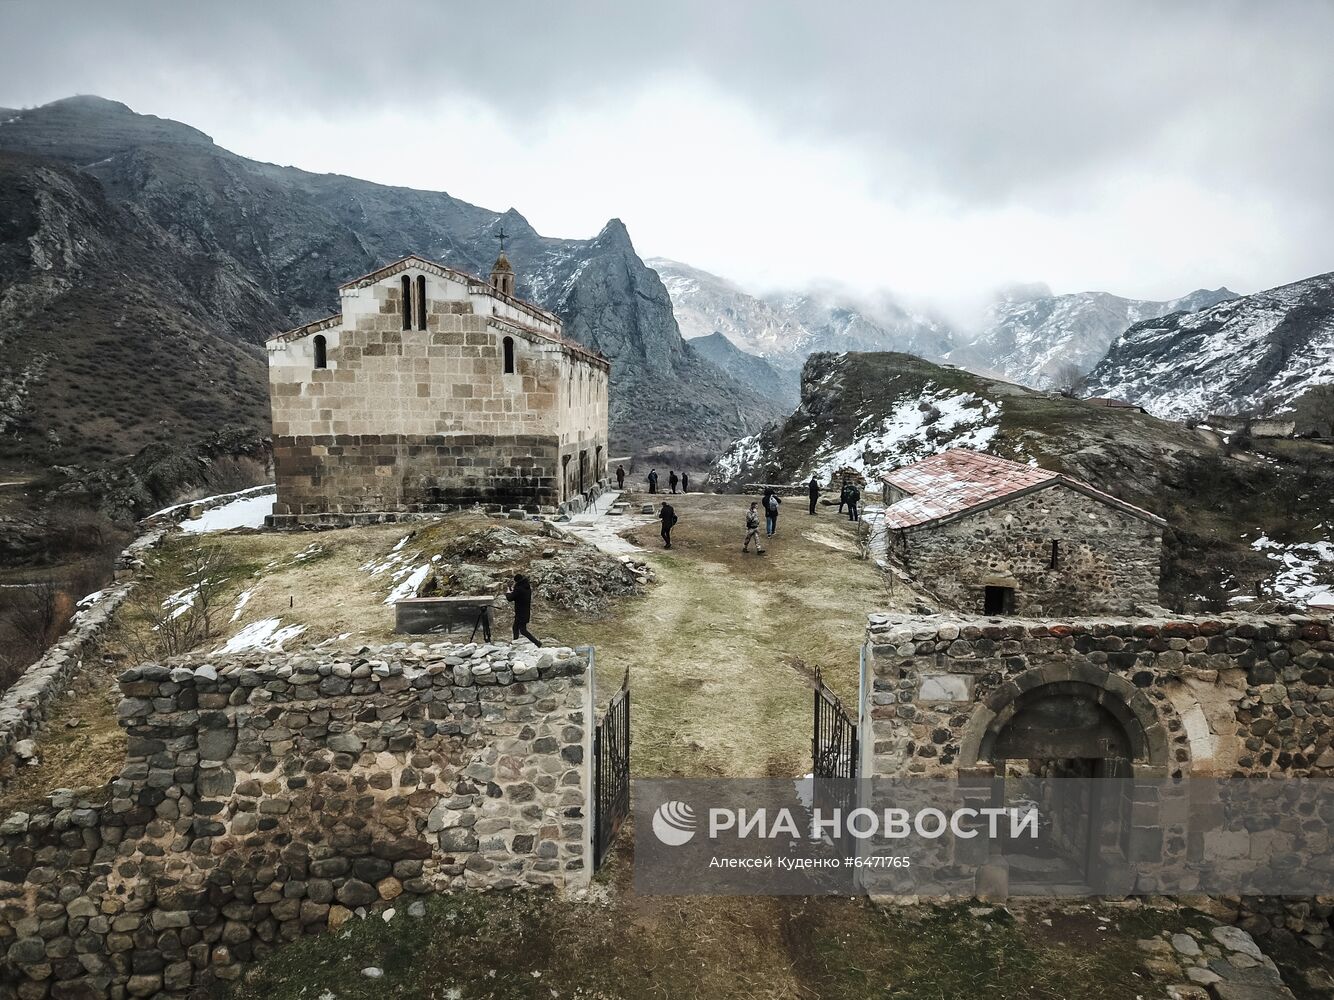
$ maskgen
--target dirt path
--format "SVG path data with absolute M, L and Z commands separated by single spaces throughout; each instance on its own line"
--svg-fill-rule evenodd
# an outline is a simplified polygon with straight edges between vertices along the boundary
M 810 770 L 810 683 L 816 667 L 849 703 L 856 697 L 859 650 L 867 613 L 891 602 L 884 578 L 873 563 L 856 558 L 853 524 L 827 507 L 811 518 L 801 497 L 787 500 L 765 556 L 741 553 L 747 498 L 693 494 L 671 498 L 679 518 L 670 552 L 662 548 L 655 524 L 630 528 L 627 533 L 642 545 L 659 579 L 646 597 L 622 604 L 614 621 L 590 622 L 539 614 L 539 626 L 565 641 L 590 642 L 596 647 L 599 690 L 606 697 L 629 666 L 632 674 L 634 771 L 637 776 L 745 777 L 796 776 Z M 908 597 L 900 587 L 893 600 L 900 606 Z

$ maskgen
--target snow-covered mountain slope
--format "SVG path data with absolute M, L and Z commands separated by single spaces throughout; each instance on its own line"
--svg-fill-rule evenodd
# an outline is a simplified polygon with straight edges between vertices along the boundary
M 1230 414 L 1281 409 L 1315 386 L 1334 382 L 1334 272 L 1224 302 L 1193 313 L 1180 313 L 1136 324 L 1118 338 L 1087 379 L 1088 394 L 1120 397 L 1137 403 L 1159 416 L 1178 419 L 1218 412 Z
M 743 351 L 766 359 L 777 366 L 797 369 L 810 354 L 821 351 L 874 351 L 894 350 L 938 358 L 952 347 L 952 335 L 947 325 L 935 319 L 910 311 L 885 294 L 857 300 L 831 289 L 780 293 L 766 297 L 753 296 L 726 279 L 666 258 L 650 258 L 645 263 L 657 270 L 672 299 L 674 312 L 684 337 L 697 338 L 720 332 Z
M 1097 291 L 1055 295 L 1043 285 L 1017 287 L 1003 294 L 987 309 L 982 334 L 949 355 L 951 361 L 971 367 L 982 367 L 1033 388 L 1060 387 L 1092 369 L 1106 353 L 1109 346 L 1130 324 L 1180 311 L 1193 311 L 1236 297 L 1229 289 L 1200 290 L 1170 301 L 1135 300 Z
M 1223 451 L 1216 436 L 1133 409 L 1114 409 L 939 365 L 902 353 L 813 354 L 803 369 L 801 403 L 787 420 L 735 442 L 710 471 L 710 486 L 725 492 L 741 492 L 760 483 L 799 484 L 818 474 L 825 488 L 838 468 L 853 467 L 867 478 L 866 500 L 878 499 L 880 474 L 954 447 L 966 447 L 1070 475 L 1165 517 L 1171 526 L 1164 536 L 1163 601 L 1166 607 L 1218 611 L 1237 596 L 1259 593 L 1295 599 L 1301 595 L 1292 587 L 1334 584 L 1328 563 L 1334 514 L 1334 464 L 1328 461 L 1329 446 L 1319 442 L 1255 440 L 1249 450 Z

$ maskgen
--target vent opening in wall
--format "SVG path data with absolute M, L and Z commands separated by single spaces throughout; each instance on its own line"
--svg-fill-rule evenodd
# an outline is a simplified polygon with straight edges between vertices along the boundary
M 314 339 L 314 369 L 323 369 L 327 368 L 327 342 L 325 336 L 321 335 L 317 335 Z
M 1054 539 L 1051 543 L 1050 568 L 1055 569 L 1059 567 L 1060 553 L 1060 542 Z
M 512 374 L 515 370 L 514 347 L 514 341 L 512 337 L 505 337 L 503 341 L 504 371 L 505 374 Z
M 987 585 L 984 591 L 984 615 L 1006 615 L 1013 614 L 1015 590 L 1011 587 Z

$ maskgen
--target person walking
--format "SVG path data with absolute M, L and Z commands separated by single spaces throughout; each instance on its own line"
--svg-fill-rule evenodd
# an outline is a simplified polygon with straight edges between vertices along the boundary
M 742 549 L 743 553 L 749 552 L 749 546 L 752 540 L 756 543 L 756 554 L 763 554 L 765 550 L 762 546 L 759 536 L 759 521 L 758 502 L 752 501 L 746 515 L 746 534 Z
M 616 472 L 617 486 L 618 490 L 623 490 L 626 472 L 622 465 L 618 465 Z
M 675 470 L 670 470 L 669 473 L 668 481 L 671 494 L 676 494 L 679 480 Z
M 656 494 L 657 492 L 658 475 L 655 470 L 651 470 L 647 477 L 647 481 L 649 486 L 649 490 L 650 494 Z
M 809 503 L 809 514 L 813 515 L 816 514 L 816 506 L 820 493 L 819 483 L 817 477 L 813 475 L 808 485 Z
M 689 492 L 689 474 L 683 471 L 681 475 L 681 492 L 684 494 Z
M 664 502 L 661 507 L 659 517 L 661 521 L 661 536 L 664 542 L 664 548 L 672 549 L 671 534 L 673 526 L 677 523 L 678 519 L 670 503 Z
M 776 533 L 779 510 L 781 500 L 776 492 L 769 492 L 766 504 L 766 534 L 770 537 Z
M 854 522 L 859 520 L 858 507 L 858 503 L 860 499 L 860 490 L 853 484 L 849 484 L 848 503 L 849 519 Z
M 521 635 L 525 637 L 536 646 L 541 647 L 541 642 L 527 629 L 531 618 L 531 605 L 532 599 L 531 584 L 527 576 L 515 573 L 513 588 L 505 595 L 506 600 L 514 604 L 513 639 L 517 641 Z

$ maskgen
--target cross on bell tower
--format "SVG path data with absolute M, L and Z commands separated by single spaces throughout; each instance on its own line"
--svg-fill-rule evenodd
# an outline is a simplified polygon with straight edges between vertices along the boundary
M 496 290 L 508 296 L 514 296 L 515 275 L 505 253 L 504 247 L 507 236 L 502 225 L 497 234 L 500 245 L 500 253 L 493 266 L 490 276 L 490 285 Z

